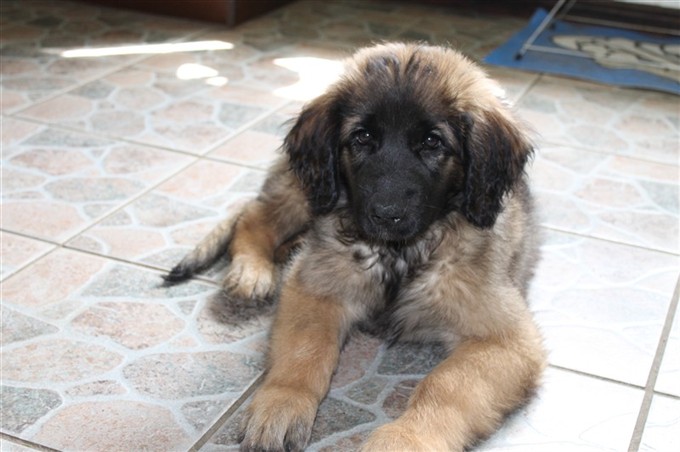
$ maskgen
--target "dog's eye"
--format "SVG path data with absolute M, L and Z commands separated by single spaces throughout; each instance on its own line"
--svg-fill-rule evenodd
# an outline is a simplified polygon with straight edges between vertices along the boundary
M 373 136 L 371 133 L 366 130 L 361 130 L 355 133 L 355 139 L 358 144 L 362 145 L 366 145 L 370 144 L 373 140 Z
M 433 149 L 437 148 L 441 143 L 441 139 L 435 134 L 431 133 L 429 133 L 424 138 L 422 143 L 426 148 Z

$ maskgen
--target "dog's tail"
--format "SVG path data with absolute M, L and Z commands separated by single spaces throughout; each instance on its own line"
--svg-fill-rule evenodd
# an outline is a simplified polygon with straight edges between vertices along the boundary
M 187 255 L 166 275 L 163 276 L 164 286 L 171 286 L 186 281 L 194 275 L 209 268 L 227 253 L 234 233 L 235 226 L 240 217 L 239 215 L 233 215 L 221 222 Z

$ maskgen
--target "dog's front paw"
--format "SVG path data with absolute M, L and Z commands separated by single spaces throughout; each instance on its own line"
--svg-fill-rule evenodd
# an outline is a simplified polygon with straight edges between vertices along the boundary
M 446 444 L 434 444 L 434 438 L 426 437 L 428 433 L 422 432 L 418 433 L 407 427 L 399 424 L 399 420 L 382 426 L 377 429 L 372 433 L 364 444 L 361 449 L 362 452 L 415 451 L 438 451 L 449 450 Z
M 248 408 L 241 427 L 241 451 L 302 451 L 309 440 L 318 405 L 317 401 L 309 394 L 301 390 L 276 386 L 262 388 L 256 393 L 252 402 Z
M 274 263 L 270 260 L 255 256 L 241 254 L 234 256 L 222 284 L 225 291 L 232 295 L 243 298 L 267 298 L 273 293 L 276 281 L 275 275 L 276 269 Z

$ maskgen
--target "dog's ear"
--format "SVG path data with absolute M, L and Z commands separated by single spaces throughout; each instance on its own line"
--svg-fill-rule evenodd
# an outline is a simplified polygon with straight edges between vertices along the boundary
M 339 195 L 339 146 L 340 118 L 338 111 L 338 103 L 333 95 L 328 93 L 316 99 L 304 107 L 284 141 L 284 149 L 289 157 L 290 166 L 301 182 L 308 198 L 312 212 L 316 214 L 323 214 L 332 210 L 336 203 Z
M 464 138 L 464 162 L 466 177 L 463 193 L 462 212 L 471 223 L 480 228 L 490 228 L 503 208 L 502 203 L 503 197 L 523 175 L 525 165 L 533 151 L 533 145 L 514 121 L 503 113 L 491 110 L 475 114 L 465 114 L 463 120 Z

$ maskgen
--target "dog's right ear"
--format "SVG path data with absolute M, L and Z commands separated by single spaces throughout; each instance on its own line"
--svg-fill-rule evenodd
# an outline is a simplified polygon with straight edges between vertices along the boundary
M 332 210 L 338 200 L 339 192 L 339 147 L 340 115 L 338 111 L 338 104 L 332 94 L 327 93 L 319 97 L 304 107 L 284 141 L 284 149 L 289 157 L 290 166 L 301 182 L 310 203 L 311 210 L 315 214 L 324 214 Z

